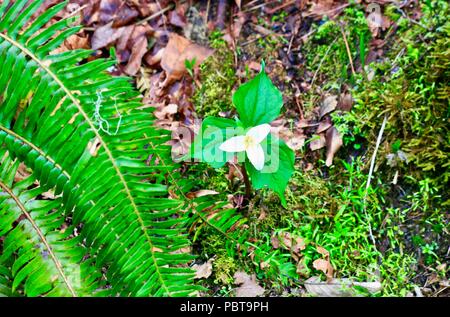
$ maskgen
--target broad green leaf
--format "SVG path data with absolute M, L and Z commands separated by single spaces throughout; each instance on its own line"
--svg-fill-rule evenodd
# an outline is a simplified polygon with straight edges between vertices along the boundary
M 264 63 L 262 63 L 260 73 L 254 78 L 248 82 L 240 86 L 233 96 L 233 102 L 237 109 L 241 121 L 245 127 L 253 127 L 265 123 L 269 123 L 278 117 L 281 108 L 283 104 L 281 92 L 274 86 L 264 69 Z
M 261 171 L 257 171 L 247 159 L 246 164 L 246 168 L 251 179 L 252 184 L 255 189 L 260 189 L 266 186 L 275 191 L 279 196 L 283 206 L 286 207 L 286 201 L 284 196 L 284 192 L 287 186 L 288 182 L 294 171 L 294 166 L 295 156 L 293 151 L 287 146 L 283 140 L 279 139 L 274 136 L 269 134 L 268 138 L 263 142 L 261 144 L 265 153 L 265 163 L 264 167 Z
M 235 154 L 221 151 L 219 147 L 224 141 L 238 134 L 243 134 L 243 129 L 238 127 L 237 122 L 229 119 L 222 118 L 208 117 L 203 122 L 199 133 L 196 137 L 191 147 L 191 157 L 198 161 L 205 162 L 215 168 L 221 168 L 228 160 L 232 159 Z

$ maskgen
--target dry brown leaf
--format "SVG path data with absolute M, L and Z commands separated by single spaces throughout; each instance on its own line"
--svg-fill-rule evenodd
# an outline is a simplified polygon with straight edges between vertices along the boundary
M 44 199 L 53 200 L 55 199 L 55 194 L 53 189 L 50 190 L 42 193 L 41 195 Z
M 310 147 L 311 151 L 314 151 L 323 148 L 326 144 L 326 139 L 323 133 L 319 133 L 321 134 L 315 135 L 311 138 L 313 139 L 310 143 Z
M 164 251 L 160 248 L 156 247 L 152 247 L 152 252 L 162 252 Z
M 304 17 L 311 16 L 316 19 L 320 19 L 324 16 L 329 16 L 327 17 L 332 18 L 339 14 L 344 8 L 350 5 L 350 3 L 342 4 L 338 1 L 332 0 L 321 0 L 319 1 L 311 2 L 311 6 L 307 12 L 302 14 Z
M 355 282 L 350 279 L 333 279 L 328 282 L 321 281 L 319 277 L 312 277 L 305 281 L 304 286 L 308 292 L 315 296 L 324 297 L 340 297 L 359 296 L 363 296 L 354 290 L 354 286 L 365 288 L 369 293 L 373 294 L 381 291 L 382 287 L 381 283 L 377 281 L 375 282 Z
M 187 198 L 191 199 L 205 196 L 210 195 L 215 195 L 219 194 L 218 192 L 211 190 L 199 190 L 199 191 L 187 193 L 186 196 Z
M 313 267 L 317 270 L 319 270 L 323 272 L 327 277 L 328 280 L 332 279 L 334 270 L 329 260 L 321 259 L 316 259 L 313 263 Z
M 321 118 L 325 115 L 335 110 L 337 105 L 337 96 L 333 95 L 329 95 L 331 96 L 328 96 L 324 99 L 320 108 L 320 116 Z
M 326 144 L 327 148 L 326 159 L 326 166 L 330 166 L 332 165 L 334 156 L 339 149 L 343 144 L 343 141 L 341 136 L 337 129 L 334 126 L 327 130 L 326 135 Z
M 130 29 L 127 27 L 112 28 L 112 22 L 108 23 L 108 24 L 98 27 L 94 32 L 91 39 L 91 49 L 95 50 L 106 47 L 114 43 L 123 35 L 125 31 Z
M 261 64 L 255 61 L 250 61 L 248 64 L 248 68 L 259 72 L 261 67 Z
M 212 263 L 215 260 L 213 259 L 209 259 L 208 261 L 201 264 L 196 264 L 192 266 L 192 268 L 195 272 L 195 277 L 193 278 L 198 279 L 207 278 L 210 276 L 211 276 L 213 268 Z
M 148 43 L 147 38 L 144 34 L 138 38 L 133 46 L 131 51 L 131 55 L 128 63 L 124 69 L 125 73 L 132 76 L 136 75 L 138 71 L 141 66 L 143 56 L 145 55 L 147 51 L 147 47 Z
M 31 174 L 27 167 L 24 163 L 20 163 L 18 168 L 15 174 L 14 178 L 14 182 L 18 182 L 30 176 Z
M 170 119 L 172 116 L 173 115 L 177 113 L 178 109 L 178 105 L 174 104 L 170 104 L 166 106 L 163 105 L 165 104 L 161 104 L 155 109 L 154 113 L 155 117 L 161 120 L 166 119 Z
M 292 136 L 288 138 L 283 137 L 282 132 L 280 134 L 281 137 L 285 140 L 287 145 L 293 150 L 296 151 L 301 149 L 304 145 L 307 136 L 303 134 L 303 130 L 299 129 L 295 129 L 292 133 Z
M 321 254 L 322 255 L 323 255 L 328 258 L 329 256 L 329 251 L 328 251 L 324 248 L 320 246 L 316 246 L 316 248 L 317 252 Z
M 271 243 L 274 249 L 278 249 L 280 246 L 287 250 L 289 250 L 294 260 L 297 261 L 302 257 L 300 252 L 306 248 L 306 244 L 303 238 L 293 235 L 288 232 L 284 232 L 277 235 L 273 235 L 271 238 Z
M 234 274 L 234 282 L 236 285 L 240 285 L 236 290 L 236 297 L 255 297 L 263 295 L 265 290 L 261 286 L 257 284 L 255 275 L 250 276 L 246 273 L 241 271 Z
M 271 243 L 274 249 L 278 249 L 280 246 L 280 242 L 277 236 L 275 235 L 274 234 L 271 238 Z
M 342 93 L 340 97 L 338 108 L 339 109 L 343 111 L 350 111 L 352 107 L 353 103 L 353 99 L 351 94 L 349 93 Z
M 325 131 L 330 128 L 332 124 L 331 119 L 329 116 L 326 116 L 319 124 L 316 131 L 317 134 Z
M 174 81 L 181 79 L 187 73 L 185 62 L 187 60 L 191 61 L 195 58 L 196 62 L 194 67 L 197 67 L 209 56 L 214 52 L 211 49 L 192 43 L 187 39 L 175 33 L 170 33 L 168 42 L 161 60 L 161 66 L 166 73 L 166 79 L 163 86 L 166 86 Z

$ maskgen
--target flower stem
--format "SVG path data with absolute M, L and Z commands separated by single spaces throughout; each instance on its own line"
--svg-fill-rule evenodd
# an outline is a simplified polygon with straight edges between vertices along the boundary
M 241 167 L 241 171 L 243 176 L 245 187 L 245 194 L 248 199 L 252 198 L 251 197 L 252 188 L 251 185 L 246 169 L 244 164 L 242 164 Z

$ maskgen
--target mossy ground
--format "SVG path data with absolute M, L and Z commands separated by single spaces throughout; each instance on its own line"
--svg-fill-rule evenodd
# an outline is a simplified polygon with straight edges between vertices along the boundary
M 344 89 L 351 93 L 355 102 L 350 112 L 336 111 L 332 116 L 334 124 L 343 135 L 345 145 L 340 150 L 333 166 L 326 168 L 321 158 L 311 162 L 313 168 L 305 170 L 304 165 L 312 156 L 304 155 L 306 148 L 298 155 L 297 168 L 286 193 L 288 207 L 283 209 L 275 195 L 265 190 L 258 192 L 253 200 L 241 210 L 243 216 L 248 218 L 247 225 L 249 256 L 243 257 L 230 242 L 222 236 L 204 230 L 199 236 L 201 255 L 204 259 L 216 256 L 212 277 L 203 283 L 215 285 L 215 294 L 229 295 L 233 272 L 240 270 L 252 271 L 275 294 L 294 295 L 308 277 L 325 274 L 314 269 L 311 262 L 321 257 L 316 246 L 326 248 L 336 277 L 347 277 L 362 281 L 380 280 L 383 286 L 382 291 L 374 295 L 391 296 L 404 296 L 411 293 L 416 285 L 423 286 L 430 277 L 448 278 L 449 217 L 448 209 L 449 147 L 449 39 L 448 4 L 444 1 L 426 1 L 420 5 L 423 16 L 418 23 L 413 23 L 392 6 L 386 7 L 385 14 L 399 26 L 388 39 L 382 55 L 368 62 L 371 36 L 362 6 L 351 6 L 335 20 L 325 20 L 311 26 L 314 34 L 302 48 L 305 64 L 298 72 L 297 77 L 315 73 L 315 86 L 301 97 L 307 113 L 312 111 L 323 92 L 341 93 Z M 231 93 L 236 82 L 233 65 L 233 54 L 223 43 L 212 37 L 217 53 L 202 66 L 202 90 L 197 92 L 194 100 L 199 116 L 216 115 L 222 111 L 231 111 Z M 206 167 L 195 174 L 203 179 L 202 187 L 220 191 L 223 197 L 242 193 L 242 188 L 226 179 L 226 170 L 212 171 Z M 303 238 L 306 245 L 299 262 L 288 250 L 275 249 L 271 242 L 272 236 L 283 232 Z M 251 47 L 239 48 L 241 56 L 253 55 L 269 60 L 283 42 L 256 41 Z M 371 185 L 366 193 L 368 168 L 379 130 L 385 114 L 387 121 Z M 341 31 L 342 24 L 345 28 L 356 75 L 349 70 L 349 58 Z M 271 74 L 287 97 L 293 92 L 284 88 L 278 76 Z

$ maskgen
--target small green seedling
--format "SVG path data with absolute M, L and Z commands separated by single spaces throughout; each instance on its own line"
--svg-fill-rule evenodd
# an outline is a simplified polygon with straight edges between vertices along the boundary
M 194 68 L 196 63 L 196 59 L 195 56 L 192 60 L 186 59 L 185 62 L 185 66 L 187 71 L 191 77 L 194 77 Z
M 237 163 L 240 163 L 246 187 L 247 196 L 251 195 L 251 184 L 256 190 L 267 186 L 278 194 L 283 205 L 286 206 L 286 201 L 284 197 L 284 192 L 288 182 L 293 173 L 295 156 L 292 150 L 280 139 L 275 135 L 271 134 L 269 123 L 279 116 L 282 105 L 282 94 L 273 84 L 265 72 L 263 62 L 260 73 L 250 81 L 240 86 L 233 96 L 233 103 L 237 110 L 239 117 L 234 120 L 224 118 L 208 117 L 203 121 L 200 130 L 191 147 L 191 158 L 198 161 L 205 162 L 215 168 L 220 168 L 227 162 L 234 161 L 237 157 Z

